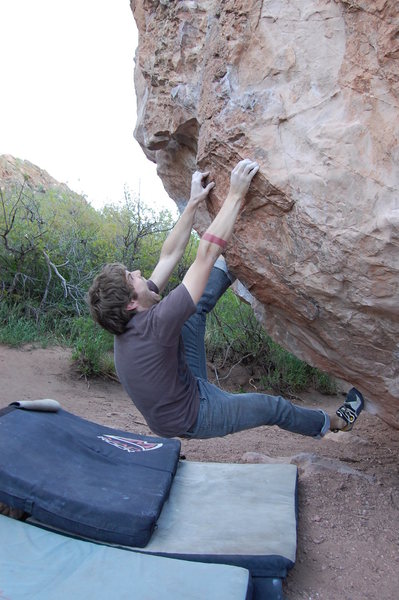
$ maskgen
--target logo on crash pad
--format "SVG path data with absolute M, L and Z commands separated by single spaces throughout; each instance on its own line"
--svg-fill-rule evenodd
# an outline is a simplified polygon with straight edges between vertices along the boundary
M 113 435 L 102 435 L 96 437 L 122 450 L 129 452 L 142 452 L 159 449 L 163 446 L 163 443 L 149 442 L 142 440 L 135 439 L 122 437 Z

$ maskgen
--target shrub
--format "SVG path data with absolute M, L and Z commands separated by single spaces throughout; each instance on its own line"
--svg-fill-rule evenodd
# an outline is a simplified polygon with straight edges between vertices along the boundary
M 109 333 L 98 326 L 88 315 L 74 320 L 70 339 L 72 343 L 73 351 L 72 358 L 80 373 L 86 377 L 96 376 L 114 378 L 116 377 L 113 358 L 113 336 Z
M 286 395 L 294 395 L 311 387 L 323 393 L 336 394 L 336 385 L 334 380 L 326 374 L 300 360 L 272 340 L 256 319 L 251 307 L 238 299 L 229 289 L 220 300 L 208 319 L 206 334 L 206 344 L 208 357 L 215 365 L 217 369 L 236 363 L 251 364 L 251 370 L 257 372 L 258 387 L 265 390 L 272 390 L 276 393 Z

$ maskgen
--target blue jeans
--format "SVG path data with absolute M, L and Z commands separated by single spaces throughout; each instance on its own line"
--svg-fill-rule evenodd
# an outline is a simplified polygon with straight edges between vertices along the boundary
M 220 437 L 243 430 L 265 425 L 275 425 L 294 433 L 320 438 L 329 430 L 330 422 L 328 415 L 324 411 L 303 408 L 295 405 L 282 397 L 256 393 L 232 394 L 221 389 L 207 381 L 206 360 L 204 341 L 206 316 L 214 307 L 218 300 L 231 284 L 229 276 L 222 269 L 214 267 L 210 275 L 206 289 L 198 304 L 196 313 L 189 318 L 183 328 L 182 333 L 188 365 L 197 379 L 200 399 L 200 406 L 197 420 L 194 426 L 182 437 L 202 439 Z

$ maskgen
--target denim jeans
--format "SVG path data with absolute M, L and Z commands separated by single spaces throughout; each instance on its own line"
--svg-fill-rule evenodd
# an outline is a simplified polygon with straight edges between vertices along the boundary
M 328 415 L 324 411 L 303 408 L 295 405 L 282 397 L 258 393 L 242 393 L 238 394 L 228 393 L 207 381 L 206 360 L 204 342 L 206 316 L 214 307 L 218 300 L 231 284 L 231 280 L 226 272 L 220 268 L 214 267 L 210 275 L 206 289 L 198 304 L 196 313 L 189 318 L 183 328 L 182 333 L 188 365 L 197 379 L 200 399 L 200 406 L 197 420 L 194 426 L 182 437 L 202 439 L 224 436 L 236 432 L 264 425 L 275 425 L 294 433 L 320 438 L 329 430 L 330 422 Z

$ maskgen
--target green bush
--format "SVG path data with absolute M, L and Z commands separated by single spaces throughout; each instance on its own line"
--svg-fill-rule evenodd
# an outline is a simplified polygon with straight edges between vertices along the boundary
M 218 302 L 216 307 L 208 317 L 205 340 L 208 355 L 211 360 L 230 362 L 238 357 L 247 356 L 247 362 L 254 360 L 262 353 L 266 342 L 266 336 L 264 331 L 256 320 L 251 307 L 240 300 L 229 288 Z
M 236 363 L 247 364 L 258 373 L 258 389 L 272 390 L 276 393 L 288 395 L 294 395 L 311 387 L 323 393 L 330 394 L 336 393 L 336 385 L 334 380 L 326 374 L 300 360 L 276 343 L 270 338 L 257 320 L 250 306 L 240 301 L 229 289 L 220 300 L 208 319 L 206 334 L 207 357 L 219 368 Z
M 72 343 L 73 351 L 72 358 L 80 373 L 86 377 L 100 376 L 112 378 L 116 377 L 113 358 L 113 336 L 109 333 L 95 324 L 91 317 L 85 316 L 74 320 L 70 340 Z

